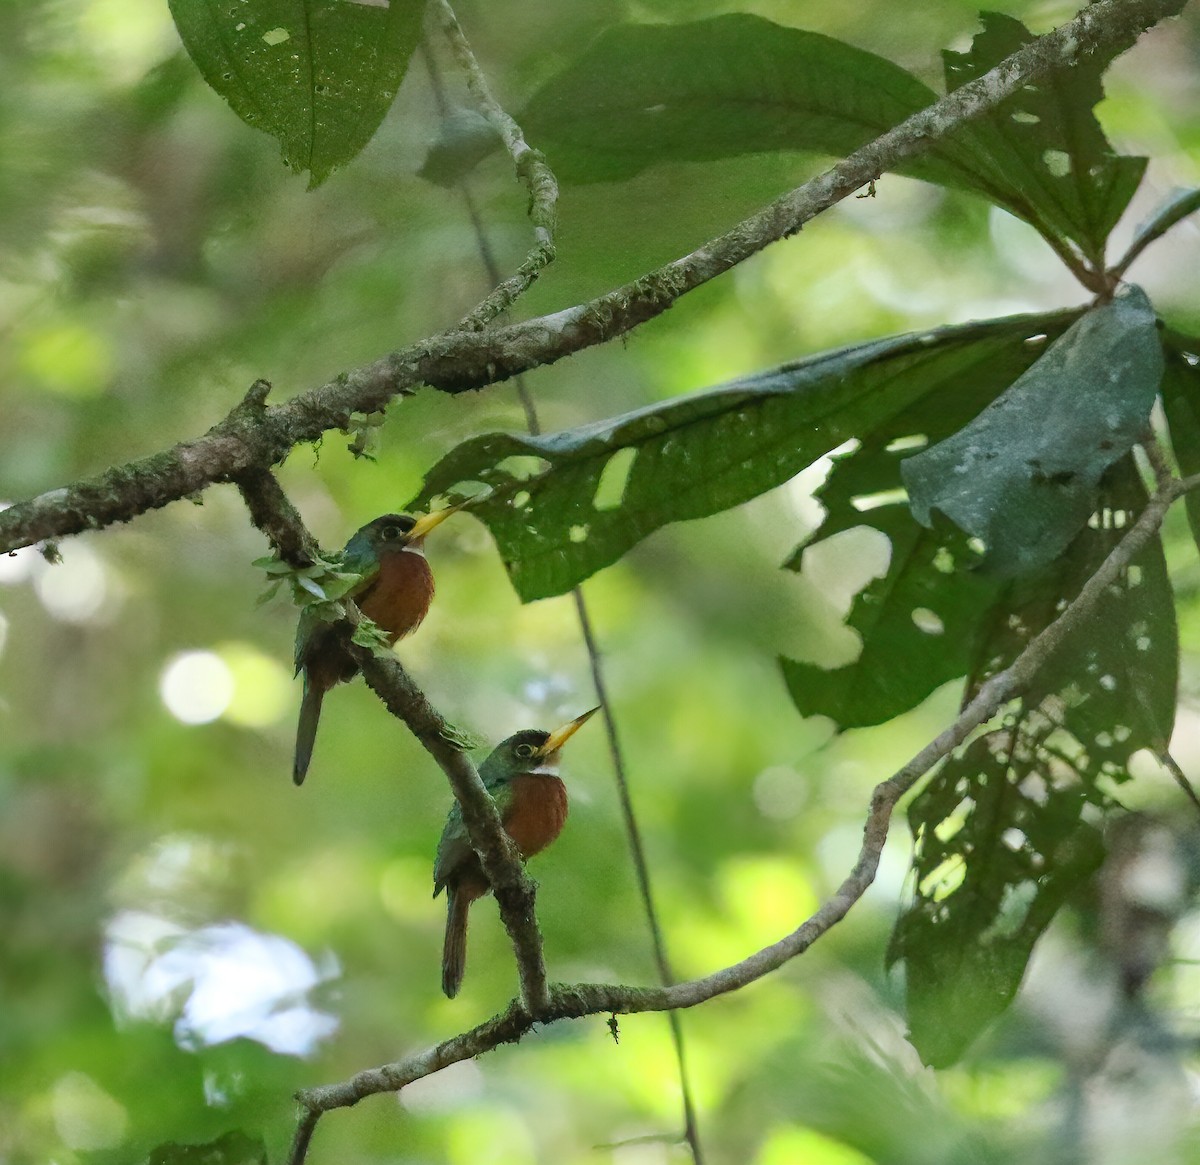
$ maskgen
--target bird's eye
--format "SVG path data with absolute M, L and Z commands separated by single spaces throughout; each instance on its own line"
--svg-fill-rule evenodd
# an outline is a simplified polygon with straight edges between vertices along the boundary
M 382 529 L 381 536 L 386 541 L 392 541 L 401 539 L 404 533 L 400 526 L 395 524 L 389 524 Z
M 515 750 L 515 754 L 522 759 L 527 759 L 533 757 L 536 751 L 534 746 L 526 743 L 517 746 Z

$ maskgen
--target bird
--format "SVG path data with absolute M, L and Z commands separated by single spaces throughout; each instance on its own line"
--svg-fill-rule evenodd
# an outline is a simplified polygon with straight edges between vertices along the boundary
M 421 546 L 427 534 L 462 506 L 453 506 L 421 516 L 393 513 L 376 518 L 353 533 L 340 555 L 344 569 L 362 575 L 362 580 L 347 595 L 355 601 L 362 613 L 383 631 L 390 645 L 417 628 L 427 613 L 434 595 L 434 578 Z M 294 755 L 293 780 L 297 786 L 303 783 L 309 767 L 324 695 L 338 683 L 352 679 L 360 669 L 347 649 L 352 631 L 345 623 L 327 623 L 308 611 L 301 612 L 295 646 L 295 670 L 304 680 Z
M 560 835 L 568 813 L 567 789 L 558 774 L 560 751 L 568 739 L 599 709 L 593 708 L 553 731 L 526 729 L 499 743 L 480 766 L 479 775 L 496 804 L 504 828 L 525 860 L 545 849 Z M 468 912 L 472 903 L 489 892 L 491 885 L 470 842 L 458 802 L 450 810 L 438 845 L 434 868 L 434 898 L 447 889 L 447 914 L 442 963 L 442 989 L 446 996 L 453 999 L 460 989 L 465 969 Z

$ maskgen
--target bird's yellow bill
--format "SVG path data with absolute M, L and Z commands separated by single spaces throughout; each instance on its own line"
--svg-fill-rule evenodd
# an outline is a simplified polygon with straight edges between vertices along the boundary
M 418 517 L 407 538 L 412 541 L 422 538 L 445 520 L 463 508 L 467 503 L 463 502 L 456 505 Z
M 599 705 L 551 732 L 545 743 L 538 751 L 538 756 L 548 756 L 560 749 L 571 736 L 599 710 Z

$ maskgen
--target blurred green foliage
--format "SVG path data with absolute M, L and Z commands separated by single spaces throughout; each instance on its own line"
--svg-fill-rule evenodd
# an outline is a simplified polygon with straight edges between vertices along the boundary
M 237 1129 L 281 1158 L 295 1120 L 291 1092 L 412 1051 L 474 1023 L 508 1001 L 516 980 L 495 911 L 476 909 L 470 977 L 453 1004 L 437 990 L 442 907 L 429 899 L 432 852 L 450 795 L 428 758 L 359 683 L 331 695 L 309 783 L 297 793 L 287 773 L 297 689 L 289 680 L 294 611 L 282 601 L 256 609 L 263 544 L 231 487 L 61 547 L 61 567 L 23 550 L 0 568 L 0 1161 L 145 1161 L 156 1145 L 212 1142 Z M 477 244 L 459 200 L 415 176 L 439 125 L 425 67 L 415 64 L 365 153 L 311 194 L 279 164 L 277 144 L 241 125 L 185 58 L 164 5 L 142 0 L 30 0 L 0 6 L 0 499 L 18 499 L 205 430 L 261 375 L 286 396 L 454 321 L 484 290 Z M 854 661 L 858 636 L 841 623 L 856 593 L 887 566 L 863 526 L 809 548 L 802 573 L 775 569 L 818 526 L 821 466 L 738 510 L 662 529 L 588 583 L 672 955 L 680 976 L 707 972 L 781 936 L 842 880 L 856 850 L 869 790 L 950 719 L 956 696 L 945 687 L 887 726 L 832 735 L 828 720 L 798 718 L 774 661 L 779 654 L 829 667 Z M 1106 1161 L 1197 1160 L 1181 1061 L 1147 1052 L 1119 1079 L 1089 1062 L 1104 1015 L 1088 904 L 1044 939 L 1017 1007 L 952 1071 L 929 1073 L 903 1038 L 900 980 L 882 965 L 910 854 L 897 828 L 876 887 L 837 931 L 768 981 L 685 1014 L 703 1133 L 713 1158 L 770 1164 L 1042 1160 L 1102 1140 Z M 589 351 L 529 378 L 548 430 L 578 425 L 863 338 L 1017 311 L 1056 310 L 1080 295 L 1030 228 L 966 196 L 886 176 L 873 200 L 849 201 L 613 347 Z M 446 1162 L 683 1160 L 662 1142 L 596 1149 L 679 1129 L 677 1082 L 663 1018 L 625 1017 L 615 1046 L 602 1018 L 558 1027 L 321 1124 L 313 1159 Z M 587 664 L 569 598 L 519 605 L 488 536 L 468 519 L 446 525 L 429 543 L 440 598 L 402 656 L 442 712 L 492 739 L 590 706 Z M 775 153 L 700 165 L 675 160 L 619 183 L 563 188 L 558 260 L 520 305 L 522 314 L 561 308 L 691 248 L 816 169 L 814 159 Z M 653 970 L 600 733 L 582 733 L 566 754 L 573 813 L 563 838 L 534 865 L 552 978 L 652 982 Z M 523 425 L 511 388 L 450 399 L 428 391 L 392 409 L 370 462 L 354 458 L 338 435 L 290 457 L 281 479 L 326 547 L 415 494 L 427 469 L 469 435 Z M 1200 113 L 1193 99 L 1200 31 L 1193 8 L 1115 64 L 1099 116 L 1114 140 L 1152 163 L 1113 249 L 1173 186 L 1197 184 Z M 458 12 L 500 97 L 517 108 L 596 34 L 624 19 L 688 21 L 729 6 L 606 0 L 588 5 L 463 4 Z M 882 4 L 806 8 L 764 0 L 738 9 L 840 37 L 938 84 L 940 47 L 967 47 L 977 18 L 967 3 L 932 0 L 902 14 Z M 1200 771 L 1196 553 L 1180 512 L 1167 525 L 1167 561 L 1180 603 L 1182 703 L 1173 749 L 1187 771 Z M 1133 271 L 1172 328 L 1197 331 L 1195 229 L 1184 224 Z M 497 155 L 472 180 L 499 263 L 513 268 L 529 245 L 524 196 Z M 1155 979 L 1151 1002 L 1186 1037 L 1200 1008 L 1200 927 L 1191 915 L 1175 929 L 1178 963 Z M 1144 753 L 1125 803 L 1179 814 L 1179 794 Z M 1009 9 L 1039 31 L 1071 15 L 1070 6 L 1017 4 Z

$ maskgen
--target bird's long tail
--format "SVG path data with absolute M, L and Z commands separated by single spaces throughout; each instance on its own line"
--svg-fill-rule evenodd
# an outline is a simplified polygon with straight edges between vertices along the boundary
M 448 887 L 447 916 L 442 963 L 442 988 L 447 998 L 454 998 L 460 989 L 465 970 L 467 929 L 469 908 L 474 898 L 468 894 Z
M 317 684 L 306 674 L 297 731 L 294 759 L 293 776 L 294 783 L 298 786 L 303 783 L 310 763 L 325 690 Z

